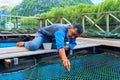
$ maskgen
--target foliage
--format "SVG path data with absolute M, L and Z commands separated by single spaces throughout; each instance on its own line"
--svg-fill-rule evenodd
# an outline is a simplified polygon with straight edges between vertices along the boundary
M 46 18 L 52 19 L 51 20 L 52 22 L 56 21 L 58 19 L 57 17 L 61 18 L 60 17 L 62 16 L 69 20 L 70 22 L 74 22 L 75 18 L 83 14 L 90 13 L 108 12 L 113 11 L 120 11 L 120 1 L 118 0 L 104 0 L 106 1 L 98 5 L 94 5 L 90 2 L 89 2 L 90 0 L 68 0 L 70 1 L 64 0 L 23 0 L 23 2 L 19 5 L 15 7 L 12 11 L 12 14 L 26 16 L 28 16 L 36 14 L 35 17 Z M 25 18 L 21 18 L 19 21 L 23 24 L 25 25 L 29 24 L 33 25 L 31 24 L 39 25 L 39 24 L 38 20 Z M 92 15 L 86 15 L 88 16 L 94 21 L 96 22 L 99 17 L 100 19 L 101 15 L 102 14 L 96 14 L 98 15 L 92 14 L 94 15 L 90 14 Z M 105 26 L 106 25 L 102 23 L 106 23 L 105 15 L 103 19 L 96 24 L 100 24 Z M 119 24 L 119 22 L 116 22 L 111 16 L 110 18 L 110 24 Z M 86 20 L 88 19 L 85 19 L 86 21 L 86 25 L 90 25 L 92 23 Z M 118 17 L 120 20 L 120 14 L 118 13 L 113 14 Z M 80 17 L 77 21 L 77 22 L 81 22 L 82 17 Z M 82 3 L 80 4 L 77 2 L 81 2 L 83 1 L 83 3 L 89 3 L 91 4 L 82 4 Z M 56 18 L 51 18 L 51 17 L 55 17 Z M 46 13 L 43 13 L 44 12 Z
M 66 0 L 23 0 L 23 2 L 19 5 L 16 6 L 11 12 L 12 15 L 29 16 L 32 16 L 36 14 L 39 14 L 44 13 L 50 11 L 51 8 L 58 7 L 64 7 L 68 6 L 77 5 L 81 3 L 90 4 L 91 4 L 93 3 L 89 0 L 68 0 L 70 1 Z
M 94 13 L 105 12 L 116 11 L 120 11 L 120 4 L 119 6 L 120 2 L 119 0 L 106 0 L 106 1 L 98 5 L 83 4 L 81 4 L 74 6 L 62 8 L 61 7 L 53 8 L 48 12 L 46 13 L 44 13 L 40 16 L 44 18 L 49 17 L 55 17 L 62 16 L 68 19 L 69 21 L 74 22 L 74 18 L 72 18 L 76 16 L 74 15 L 79 15 L 87 13 Z M 91 17 L 90 18 L 94 21 L 95 21 L 102 16 L 100 15 L 102 14 L 96 14 L 98 15 L 92 14 L 94 15 L 87 15 Z M 110 16 L 110 21 L 113 25 L 114 24 L 117 22 L 112 18 Z M 103 24 L 103 21 L 105 24 L 106 20 L 104 16 L 103 20 L 98 22 L 98 24 Z M 119 18 L 120 18 L 120 13 L 119 15 L 117 14 L 113 14 L 116 16 Z M 87 22 L 88 25 L 91 23 Z M 111 5 L 112 2 L 112 7 Z M 78 22 L 80 22 L 79 20 Z M 74 16 L 71 16 L 72 15 Z

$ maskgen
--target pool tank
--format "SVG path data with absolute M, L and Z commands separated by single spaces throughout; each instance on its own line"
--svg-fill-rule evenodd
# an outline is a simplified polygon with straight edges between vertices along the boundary
M 65 69 L 60 61 L 57 62 L 53 60 L 52 62 L 48 62 L 48 60 L 44 61 L 41 61 L 37 64 L 29 68 L 15 72 L 6 73 L 0 74 L 0 80 L 120 80 L 120 57 L 118 55 L 114 55 L 109 53 L 104 53 L 100 54 L 89 54 L 82 56 L 78 56 L 78 55 L 68 58 L 70 59 L 71 67 L 70 71 L 65 70 Z
M 16 45 L 17 42 L 15 41 L 0 41 L 0 48 L 11 47 L 17 46 Z
M 89 54 L 81 55 L 78 53 L 75 55 L 68 55 L 69 61 L 70 59 L 71 66 L 70 71 L 67 71 L 63 66 L 59 58 L 57 57 L 52 57 L 48 59 L 40 59 L 39 62 L 34 65 L 21 70 L 11 71 L 13 72 L 0 73 L 0 80 L 120 80 L 120 56 L 115 54 L 103 52 L 103 53 L 100 54 L 94 53 Z M 1 42 L 0 47 L 0 48 L 11 47 L 15 46 L 16 44 L 17 43 L 14 41 L 9 42 L 9 41 L 6 42 Z M 24 63 L 23 65 L 25 65 Z

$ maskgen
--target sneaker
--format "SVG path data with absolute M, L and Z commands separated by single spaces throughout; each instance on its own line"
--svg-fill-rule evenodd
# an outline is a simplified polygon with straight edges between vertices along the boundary
M 24 46 L 24 42 L 17 42 L 16 46 L 19 47 L 23 47 Z

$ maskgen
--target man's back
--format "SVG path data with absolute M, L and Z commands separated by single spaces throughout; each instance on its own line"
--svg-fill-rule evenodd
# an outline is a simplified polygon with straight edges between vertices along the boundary
M 40 29 L 39 32 L 46 36 L 50 37 L 54 37 L 54 33 L 58 30 L 62 30 L 66 32 L 67 32 L 68 28 L 72 25 L 68 24 L 53 24 L 51 25 Z

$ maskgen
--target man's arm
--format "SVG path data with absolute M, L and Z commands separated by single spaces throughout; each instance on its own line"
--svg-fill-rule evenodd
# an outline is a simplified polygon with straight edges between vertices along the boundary
M 59 49 L 59 54 L 63 64 L 65 68 L 69 71 L 70 71 L 70 63 L 66 56 L 65 51 L 65 50 L 66 49 L 63 48 Z
M 66 56 L 64 46 L 64 39 L 65 35 L 64 31 L 60 30 L 55 32 L 56 46 L 59 52 L 59 55 L 64 66 L 69 72 L 70 69 L 70 63 Z

